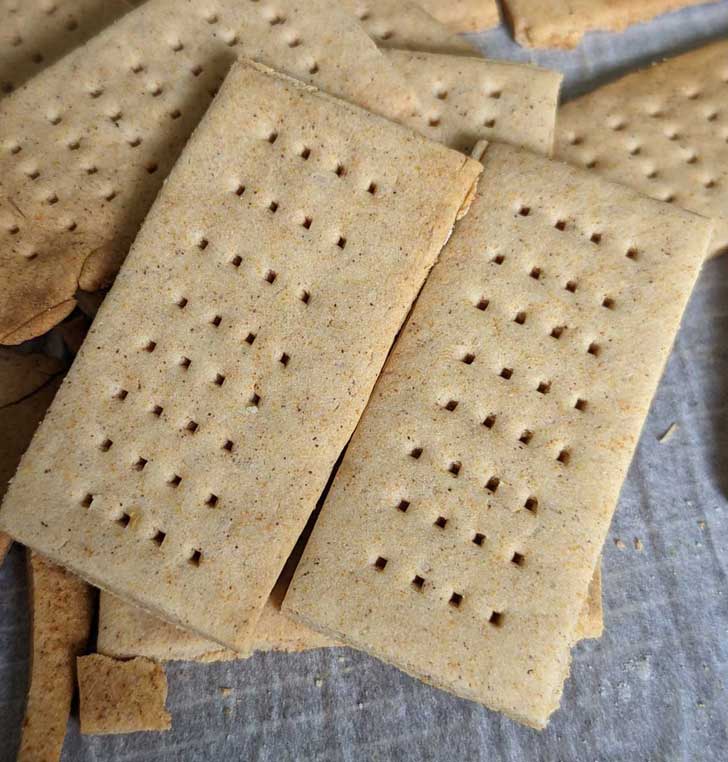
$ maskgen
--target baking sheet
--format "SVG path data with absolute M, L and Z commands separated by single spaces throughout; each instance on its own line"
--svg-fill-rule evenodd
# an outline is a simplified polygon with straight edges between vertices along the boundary
M 259 654 L 244 662 L 203 665 L 177 663 L 169 665 L 169 707 L 174 719 L 173 731 L 112 737 L 80 737 L 76 719 L 70 721 L 63 762 L 122 760 L 152 762 L 252 760 L 474 760 L 543 761 L 632 760 L 664 762 L 728 760 L 728 304 L 728 259 L 727 255 L 705 265 L 642 436 L 604 552 L 605 636 L 578 646 L 560 710 L 544 733 L 527 729 L 481 707 L 437 691 L 361 653 L 346 649 L 320 650 L 301 655 Z M 472 37 L 494 56 L 537 62 L 566 72 L 566 94 L 572 96 L 658 57 L 728 35 L 728 0 L 716 4 L 688 9 L 617 35 L 591 34 L 576 51 L 565 53 L 525 51 L 514 45 L 502 29 Z M 15 547 L 0 572 L 0 762 L 14 760 L 25 698 L 28 664 L 27 582 L 22 551 Z

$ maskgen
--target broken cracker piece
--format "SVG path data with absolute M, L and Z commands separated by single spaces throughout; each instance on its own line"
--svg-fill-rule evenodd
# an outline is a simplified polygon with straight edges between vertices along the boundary
M 359 418 L 396 333 L 471 193 L 483 166 L 405 128 L 251 62 L 237 62 L 160 193 L 59 394 L 9 490 L 0 514 L 2 528 L 103 588 L 237 651 L 247 651 L 264 604 Z
M 92 292 L 111 282 L 163 181 L 235 58 L 243 54 L 394 120 L 413 111 L 416 98 L 349 12 L 323 0 L 265 0 L 257 3 L 219 0 L 212 7 L 174 0 L 149 0 L 0 101 L 0 264 L 5 298 L 0 304 L 0 343 L 15 344 L 46 332 L 73 310 L 77 288 Z
M 574 48 L 580 43 L 584 34 L 590 31 L 623 31 L 630 25 L 649 20 L 659 15 L 685 7 L 711 2 L 711 0 L 503 0 L 505 16 L 518 43 L 526 47 L 554 48 Z
M 85 648 L 88 640 L 93 612 L 93 597 L 91 588 L 76 576 L 32 553 L 30 557 L 30 578 L 32 645 L 30 684 L 17 762 L 53 762 L 60 759 L 73 695 L 75 689 L 76 659 Z
M 171 717 L 165 707 L 167 695 L 167 681 L 164 669 L 161 665 L 143 658 L 121 661 L 99 654 L 92 654 L 77 659 L 78 668 L 80 727 L 82 734 L 114 734 L 147 731 L 165 731 L 171 729 Z
M 722 41 L 665 61 L 629 75 L 563 106 L 558 113 L 556 152 L 558 157 L 652 196 L 716 220 L 710 254 L 722 254 L 728 246 L 728 144 L 720 115 L 728 106 L 728 42 Z
M 710 221 L 606 181 L 585 171 L 502 144 L 489 145 L 476 198 L 439 258 L 385 366 L 347 450 L 284 601 L 283 610 L 330 637 L 366 651 L 438 687 L 482 703 L 528 725 L 542 729 L 559 703 L 582 608 L 634 448 L 710 237 Z

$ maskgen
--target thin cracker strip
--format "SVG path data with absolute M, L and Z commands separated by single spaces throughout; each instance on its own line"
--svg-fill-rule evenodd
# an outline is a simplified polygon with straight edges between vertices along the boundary
M 131 0 L 65 0 L 60 4 L 47 0 L 4 0 L 0 5 L 0 97 L 11 92 L 67 53 L 85 42 L 140 2 Z
M 430 15 L 455 32 L 473 32 L 480 31 L 497 26 L 500 20 L 498 6 L 495 0 L 417 0 L 418 4 L 424 8 Z
M 519 44 L 529 47 L 539 47 L 574 48 L 579 44 L 584 34 L 590 31 L 623 31 L 630 25 L 649 20 L 661 14 L 694 5 L 704 4 L 712 0 L 503 0 L 505 18 L 511 26 L 515 39 Z
M 30 571 L 32 606 L 32 648 L 30 685 L 17 762 L 52 762 L 60 759 L 75 685 L 76 657 L 85 649 L 89 635 L 93 611 L 93 597 L 90 587 L 71 573 L 46 561 L 35 554 L 31 554 Z
M 247 650 L 257 617 L 361 413 L 398 328 L 473 189 L 482 165 L 390 122 L 248 62 L 236 64 L 157 199 L 60 392 L 10 488 L 0 515 L 1 528 L 107 590 L 236 650 Z
M 439 687 L 490 706 L 534 727 L 543 727 L 559 702 L 580 612 L 634 447 L 710 236 L 709 221 L 605 181 L 586 172 L 501 144 L 488 147 L 478 194 L 435 266 L 385 367 L 350 444 L 282 607 L 328 636 L 363 649 Z
M 414 90 L 422 107 L 415 116 L 406 121 L 409 125 L 429 138 L 470 154 L 476 144 L 481 140 L 509 142 L 548 155 L 553 147 L 557 104 L 562 75 L 557 72 L 530 66 L 471 57 L 460 57 L 403 51 L 387 51 L 387 57 Z
M 380 47 L 415 51 L 457 55 L 471 55 L 478 54 L 478 50 L 465 39 L 453 33 L 414 2 L 404 2 L 400 0 L 346 0 L 346 5 L 358 18 L 366 32 Z
M 634 188 L 648 195 L 715 219 L 715 230 L 709 253 L 720 254 L 728 247 L 728 147 L 725 120 L 720 116 L 728 107 L 728 42 L 723 41 L 682 55 L 629 75 L 563 106 L 558 115 L 556 150 L 559 157 Z
M 61 365 L 58 361 L 40 354 L 21 354 L 12 350 L 0 348 L 0 500 L 4 494 L 8 483 L 15 472 L 22 455 L 29 445 L 36 428 L 53 398 L 59 382 L 55 377 L 60 373 Z M 0 566 L 12 543 L 10 536 L 0 532 Z
M 140 658 L 127 661 L 119 661 L 100 654 L 92 654 L 78 659 L 78 676 L 80 699 L 80 728 L 82 734 L 112 734 L 148 731 L 165 731 L 171 729 L 171 717 L 165 707 L 167 695 L 167 680 L 163 667 L 154 662 Z
M 218 0 L 215 7 L 171 0 L 149 0 L 0 102 L 0 265 L 7 296 L 0 305 L 0 343 L 13 344 L 43 333 L 72 311 L 76 289 L 94 291 L 112 280 L 162 182 L 234 59 L 241 53 L 392 119 L 411 112 L 416 103 L 412 94 L 350 13 L 323 0 L 264 0 L 258 2 Z

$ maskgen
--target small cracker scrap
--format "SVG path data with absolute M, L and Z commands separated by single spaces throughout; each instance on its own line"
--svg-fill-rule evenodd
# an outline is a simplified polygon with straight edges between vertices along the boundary
M 408 2 L 400 0 L 346 0 L 346 6 L 357 16 L 366 32 L 381 48 L 394 49 L 457 55 L 479 55 L 479 51 L 465 39 L 453 33 L 414 2 Z
M 283 611 L 331 637 L 365 651 L 441 688 L 482 703 L 526 724 L 542 728 L 559 704 L 578 621 L 629 463 L 710 237 L 710 221 L 606 181 L 588 172 L 502 144 L 491 144 L 484 155 L 484 172 L 469 213 L 459 224 L 428 279 L 385 366 L 350 443 L 285 598 Z
M 715 228 L 709 254 L 721 254 L 728 246 L 728 146 L 723 115 L 728 111 L 728 41 L 721 41 L 670 59 L 624 77 L 564 105 L 559 111 L 557 123 L 556 152 L 557 157 L 633 188 L 651 197 L 671 203 L 715 220 Z
M 559 92 L 562 76 L 559 72 L 521 64 L 471 57 L 391 50 L 386 52 L 387 57 L 417 94 L 421 107 L 415 115 L 405 120 L 408 125 L 427 137 L 468 154 L 480 140 L 507 142 L 546 155 L 552 152 Z
M 76 576 L 32 553 L 30 559 L 30 577 L 32 632 L 32 647 L 30 684 L 17 762 L 57 762 L 60 758 L 75 686 L 76 658 L 86 647 L 93 614 L 93 596 L 91 588 Z
M 500 20 L 498 6 L 496 0 L 416 0 L 429 14 L 454 32 L 477 32 L 497 26 Z
M 10 479 L 14 474 L 22 456 L 28 446 L 37 427 L 51 402 L 60 382 L 60 378 L 56 378 L 63 367 L 58 361 L 40 354 L 23 354 L 10 349 L 0 348 L 0 499 L 2 499 Z M 0 532 L 0 565 L 13 542 L 8 535 Z
M 46 0 L 4 0 L 0 5 L 0 96 L 8 94 L 73 49 L 89 39 L 140 2 L 142 0 L 65 0 L 60 4 Z
M 590 31 L 606 31 L 619 32 L 636 23 L 647 21 L 659 15 L 685 7 L 711 2 L 711 0 L 503 0 L 505 17 L 512 29 L 516 41 L 523 46 L 547 48 L 574 48 L 579 44 L 584 34 Z
M 214 11 L 209 5 L 175 0 L 149 0 L 0 101 L 0 270 L 5 298 L 0 303 L 0 343 L 15 344 L 46 332 L 73 310 L 76 289 L 94 291 L 111 282 L 163 181 L 234 60 L 242 54 L 393 120 L 411 112 L 417 101 L 351 13 L 325 0 L 216 0 Z
M 163 666 L 142 657 L 123 662 L 101 654 L 92 654 L 77 659 L 80 700 L 79 708 L 81 733 L 86 735 L 127 733 L 147 731 L 165 731 L 171 729 L 171 716 L 165 708 L 167 696 L 167 679 Z

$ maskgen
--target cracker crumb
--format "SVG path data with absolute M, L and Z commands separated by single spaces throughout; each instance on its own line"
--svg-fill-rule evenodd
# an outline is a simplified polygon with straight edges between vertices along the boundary
M 636 537 L 634 539 L 634 548 L 640 553 L 643 549 L 643 544 L 640 538 Z
M 317 677 L 314 681 L 315 685 L 319 688 L 322 687 L 323 683 L 323 681 L 321 678 Z
M 619 538 L 615 538 L 614 541 L 615 546 L 620 550 L 624 550 L 626 547 L 625 543 Z
M 658 443 L 664 443 L 670 440 L 674 434 L 678 429 L 678 424 L 673 422 L 658 438 Z
M 700 520 L 696 523 L 698 523 L 698 527 L 702 530 L 704 530 L 706 525 L 704 520 Z
M 225 697 L 229 696 L 232 692 L 232 688 L 228 687 L 220 687 L 219 690 L 222 696 Z

